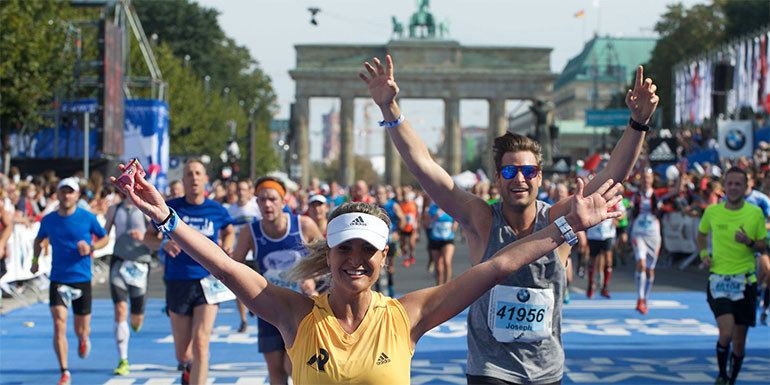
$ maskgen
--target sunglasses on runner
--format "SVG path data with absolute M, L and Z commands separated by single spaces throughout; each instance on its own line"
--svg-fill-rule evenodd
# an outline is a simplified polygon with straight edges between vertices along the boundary
M 500 172 L 503 178 L 507 179 L 511 179 L 515 177 L 520 169 L 522 174 L 526 179 L 531 179 L 537 176 L 540 170 L 539 166 L 532 165 L 516 166 L 512 165 L 508 165 L 501 168 Z

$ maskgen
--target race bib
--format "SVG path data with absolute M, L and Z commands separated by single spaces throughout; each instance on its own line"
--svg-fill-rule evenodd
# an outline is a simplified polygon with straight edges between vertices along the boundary
M 140 288 L 141 289 L 146 289 L 147 285 L 147 277 L 149 270 L 148 264 L 127 260 L 122 261 L 119 269 L 119 273 L 126 283 L 128 285 Z
M 72 301 L 79 299 L 82 295 L 82 290 L 80 289 L 74 288 L 70 286 L 62 284 L 58 286 L 57 291 L 60 297 L 67 307 L 71 306 Z
M 647 213 L 643 214 L 640 214 L 634 222 L 634 227 L 633 231 L 639 233 L 647 233 L 654 232 L 656 229 L 657 219 L 654 215 Z
M 746 285 L 746 278 L 745 274 L 725 275 L 715 274 L 711 274 L 709 278 L 709 288 L 712 298 L 716 299 L 725 298 L 733 301 L 737 301 L 743 299 Z
M 452 230 L 453 222 L 433 222 L 431 229 L 431 238 L 438 240 L 448 240 L 452 238 Z
M 208 304 L 217 304 L 226 301 L 233 300 L 237 297 L 229 289 L 212 275 L 208 275 L 200 280 L 200 281 L 204 295 Z
M 522 287 L 497 285 L 491 291 L 488 312 L 488 325 L 494 337 L 497 341 L 505 343 L 514 342 L 533 343 L 550 337 L 552 333 L 554 298 L 552 290 L 548 289 L 539 289 Z

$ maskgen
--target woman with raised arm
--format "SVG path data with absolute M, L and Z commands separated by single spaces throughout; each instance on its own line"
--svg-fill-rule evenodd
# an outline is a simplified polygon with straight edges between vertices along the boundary
M 390 219 L 383 209 L 364 203 L 346 203 L 335 210 L 327 226 L 327 238 L 309 245 L 310 254 L 292 270 L 293 278 L 331 274 L 331 287 L 327 295 L 308 297 L 298 292 L 271 284 L 261 275 L 244 265 L 233 260 L 217 245 L 187 225 L 166 204 L 162 195 L 141 176 L 137 174 L 135 187 L 119 186 L 152 221 L 155 226 L 235 293 L 250 310 L 279 329 L 290 357 L 294 363 L 292 375 L 295 384 L 353 383 L 360 384 L 406 384 L 410 382 L 410 365 L 415 346 L 423 334 L 459 313 L 481 295 L 513 272 L 567 241 L 575 240 L 574 232 L 581 231 L 615 215 L 606 210 L 618 202 L 620 195 L 607 201 L 602 196 L 616 196 L 620 186 L 609 180 L 590 196 L 583 197 L 583 182 L 578 180 L 578 188 L 569 213 L 544 229 L 503 248 L 492 258 L 473 267 L 447 284 L 415 291 L 395 300 L 370 290 L 385 264 Z M 494 321 L 513 327 L 527 323 L 520 315 L 518 309 L 510 309 Z M 538 309 L 529 309 L 523 318 L 542 317 Z

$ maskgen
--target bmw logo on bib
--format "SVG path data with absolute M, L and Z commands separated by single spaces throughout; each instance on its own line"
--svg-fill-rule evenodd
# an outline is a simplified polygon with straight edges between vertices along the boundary
M 526 289 L 521 289 L 517 294 L 517 299 L 521 302 L 523 303 L 528 301 L 530 298 L 530 294 L 528 290 Z

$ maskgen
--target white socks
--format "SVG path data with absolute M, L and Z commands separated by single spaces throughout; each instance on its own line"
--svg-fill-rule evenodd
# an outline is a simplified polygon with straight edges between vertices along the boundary
M 128 348 L 128 344 L 130 335 L 127 319 L 122 322 L 114 322 L 114 333 L 120 359 L 127 359 Z
M 652 277 L 647 277 L 644 293 L 644 297 L 646 300 L 648 296 L 654 281 L 654 276 Z
M 635 275 L 635 280 L 637 288 L 638 296 L 641 300 L 646 298 L 646 292 L 647 280 L 646 273 L 647 272 L 644 271 L 640 272 L 636 272 Z

